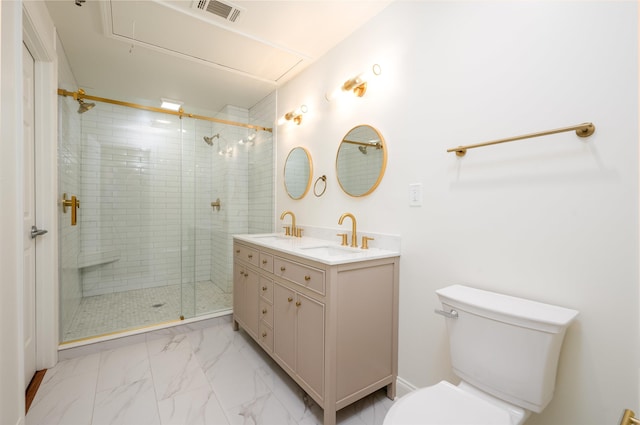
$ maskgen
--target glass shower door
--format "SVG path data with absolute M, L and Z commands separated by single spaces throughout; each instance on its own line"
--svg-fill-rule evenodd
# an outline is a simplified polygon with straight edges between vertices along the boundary
M 194 280 L 182 274 L 189 272 L 189 258 L 183 259 L 184 251 L 194 251 L 188 244 L 188 235 L 183 235 L 184 223 L 188 223 L 190 210 L 182 206 L 195 192 L 189 185 L 189 175 L 183 180 L 184 157 L 194 142 L 186 143 L 183 121 L 177 117 L 114 105 L 99 103 L 96 107 L 79 116 L 71 104 L 61 106 L 60 190 L 75 194 L 81 202 L 77 225 L 70 225 L 68 214 L 60 214 L 61 254 L 61 340 L 69 341 L 149 326 L 193 316 L 193 294 L 189 302 L 187 291 L 183 291 L 183 282 Z

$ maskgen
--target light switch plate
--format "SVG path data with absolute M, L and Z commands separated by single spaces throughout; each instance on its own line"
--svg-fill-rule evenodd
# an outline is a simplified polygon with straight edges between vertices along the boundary
M 423 198 L 422 183 L 413 183 L 409 185 L 409 206 L 422 206 Z

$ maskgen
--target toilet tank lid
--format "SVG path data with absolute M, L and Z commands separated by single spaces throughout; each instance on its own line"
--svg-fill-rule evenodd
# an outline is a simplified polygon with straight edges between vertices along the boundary
M 555 333 L 562 332 L 578 314 L 578 311 L 553 305 L 479 289 L 457 284 L 440 289 L 436 291 L 441 301 L 461 310 L 518 325 Z

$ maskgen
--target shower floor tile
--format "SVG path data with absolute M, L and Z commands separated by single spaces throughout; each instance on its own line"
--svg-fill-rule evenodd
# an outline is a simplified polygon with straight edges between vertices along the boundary
M 181 285 L 173 285 L 133 290 L 87 297 L 83 298 L 68 328 L 64 333 L 63 338 L 64 342 L 147 326 L 179 319 L 181 314 L 187 317 L 197 316 L 228 309 L 232 307 L 232 294 L 224 292 L 216 285 L 209 281 L 200 281 L 195 286 L 196 296 L 194 301 L 194 284 L 183 285 L 181 294 Z M 185 300 L 183 309 L 181 306 L 183 297 Z

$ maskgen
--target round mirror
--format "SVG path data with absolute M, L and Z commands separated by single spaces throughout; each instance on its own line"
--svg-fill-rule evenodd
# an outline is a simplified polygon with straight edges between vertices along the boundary
M 312 161 L 309 153 L 304 147 L 296 147 L 291 150 L 287 157 L 284 168 L 284 182 L 286 191 L 291 198 L 297 200 L 303 198 L 309 190 L 311 184 L 312 170 Z
M 356 197 L 365 196 L 374 191 L 382 179 L 386 166 L 387 158 L 386 147 L 382 135 L 374 128 L 368 125 L 360 125 L 350 130 L 343 139 L 339 147 L 336 158 L 336 171 L 338 181 L 343 191 L 349 195 Z

